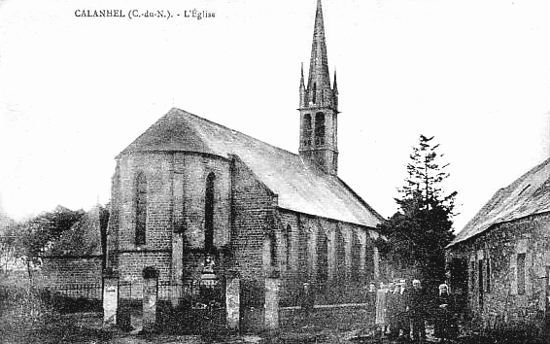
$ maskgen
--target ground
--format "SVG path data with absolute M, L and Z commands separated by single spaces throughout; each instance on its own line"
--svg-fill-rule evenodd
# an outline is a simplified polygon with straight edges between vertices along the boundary
M 95 344 L 103 343 L 122 344 L 181 343 L 200 344 L 204 343 L 215 344 L 276 344 L 313 343 L 322 344 L 326 343 L 349 344 L 395 344 L 404 342 L 391 341 L 387 338 L 375 338 L 366 334 L 364 330 L 359 328 L 349 329 L 321 327 L 315 324 L 288 329 L 274 333 L 248 334 L 233 334 L 229 333 L 194 335 L 168 334 L 158 333 L 142 334 L 139 327 L 135 328 L 130 332 L 124 332 L 116 329 L 107 331 L 102 329 L 102 314 L 98 312 L 57 315 L 56 320 L 47 323 L 38 331 L 28 332 L 22 337 L 13 332 L 8 334 L 2 333 L 1 343 L 62 343 Z M 499 340 L 470 335 L 460 337 L 451 343 L 460 344 L 482 344 L 489 343 L 494 344 L 507 343 L 526 344 L 545 343 L 541 341 L 529 341 Z M 437 339 L 432 337 L 433 327 L 428 326 L 428 331 L 427 343 L 438 343 Z

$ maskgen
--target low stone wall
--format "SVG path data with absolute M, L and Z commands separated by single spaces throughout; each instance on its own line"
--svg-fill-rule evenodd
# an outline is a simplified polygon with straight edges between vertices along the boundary
M 368 323 L 374 321 L 374 319 L 369 319 L 367 312 L 367 304 L 361 303 L 351 303 L 347 304 L 323 305 L 315 305 L 308 319 L 303 313 L 301 307 L 284 307 L 280 309 L 279 317 L 281 329 L 289 329 L 295 327 L 301 327 L 314 324 L 318 326 L 329 328 L 347 329 L 358 328 L 366 328 Z

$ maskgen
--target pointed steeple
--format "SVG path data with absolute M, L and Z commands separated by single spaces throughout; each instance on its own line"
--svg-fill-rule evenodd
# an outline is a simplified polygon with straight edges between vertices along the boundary
M 322 7 L 321 0 L 317 0 L 317 4 L 307 88 L 303 87 L 303 65 L 300 89 L 300 144 L 299 151 L 300 155 L 305 162 L 316 165 L 328 174 L 336 175 L 338 167 L 337 132 L 338 100 L 338 92 L 336 86 L 336 73 L 334 81 L 334 88 L 331 88 L 331 83 L 328 63 Z
M 300 108 L 306 106 L 306 90 L 304 82 L 304 74 L 303 67 L 303 63 L 302 61 L 301 68 L 301 76 L 299 90 L 300 97 L 299 104 Z
M 310 96 L 310 100 L 317 104 L 317 99 L 322 100 L 323 98 L 324 90 L 331 89 L 330 82 L 330 77 L 328 63 L 324 24 L 321 0 L 317 0 L 317 5 L 312 46 L 308 82 L 307 88 Z
M 333 90 L 335 94 L 338 94 L 337 83 L 337 77 L 336 68 L 334 72 L 334 73 Z

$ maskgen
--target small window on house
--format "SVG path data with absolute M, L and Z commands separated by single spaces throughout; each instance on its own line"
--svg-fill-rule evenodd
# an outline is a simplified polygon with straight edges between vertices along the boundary
M 323 113 L 319 112 L 320 113 L 316 113 L 315 120 L 315 144 L 319 145 L 323 145 L 325 142 L 325 117 Z
M 526 254 L 522 253 L 517 255 L 517 287 L 518 295 L 524 295 L 525 293 L 525 262 Z
M 136 176 L 135 187 L 135 245 L 144 245 L 146 242 L 146 233 L 147 211 L 147 183 L 145 174 L 141 172 Z
M 210 253 L 213 251 L 214 231 L 214 187 L 215 177 L 214 173 L 210 173 L 207 178 L 206 182 L 205 205 L 205 233 L 204 244 L 206 253 Z

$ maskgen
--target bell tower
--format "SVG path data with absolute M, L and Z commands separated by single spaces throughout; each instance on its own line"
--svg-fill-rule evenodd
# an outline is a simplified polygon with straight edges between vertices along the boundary
M 300 103 L 299 107 L 300 115 L 300 134 L 299 155 L 306 162 L 315 164 L 328 174 L 336 175 L 338 167 L 337 132 L 338 96 L 336 77 L 335 71 L 333 87 L 331 87 L 324 28 L 321 0 L 318 0 L 316 14 L 307 87 L 304 82 L 303 63 L 302 65 L 300 87 Z

